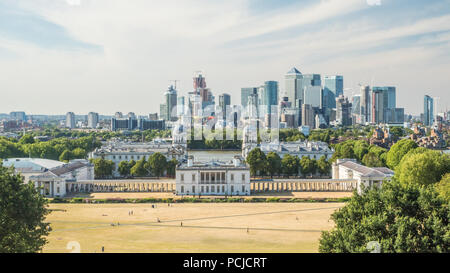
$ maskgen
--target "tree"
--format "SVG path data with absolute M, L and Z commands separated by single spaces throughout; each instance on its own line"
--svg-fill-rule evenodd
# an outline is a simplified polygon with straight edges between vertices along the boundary
M 138 160 L 135 165 L 131 168 L 130 173 L 132 176 L 141 177 L 148 175 L 149 175 L 150 169 L 146 168 L 146 164 L 145 157 L 142 157 L 142 159 Z
M 380 246 L 381 253 L 408 252 L 442 252 L 447 253 L 449 249 L 448 239 L 450 235 L 450 228 L 448 224 L 448 208 L 442 198 L 438 197 L 438 193 L 431 187 L 403 187 L 395 180 L 384 183 L 382 188 L 374 187 L 360 195 L 355 192 L 349 202 L 342 208 L 333 213 L 331 217 L 336 226 L 332 231 L 323 231 L 319 243 L 319 251 L 324 253 L 363 252 L 369 252 L 368 246 L 369 242 L 377 242 Z
M 176 166 L 180 163 L 174 158 L 171 159 L 171 160 L 167 162 L 167 175 L 171 177 L 174 177 L 176 173 Z
M 392 146 L 387 154 L 386 162 L 388 167 L 394 170 L 400 162 L 404 155 L 405 155 L 411 150 L 417 148 L 418 145 L 412 140 L 410 139 L 402 139 Z
M 167 161 L 166 157 L 162 154 L 158 152 L 156 152 L 150 156 L 148 161 L 146 165 L 146 168 L 151 170 L 153 174 L 157 176 L 158 177 L 163 176 L 164 172 L 166 169 L 167 165 Z
M 250 166 L 250 171 L 252 176 L 254 176 L 258 174 L 258 172 L 262 173 L 265 171 L 266 163 L 266 157 L 264 153 L 258 148 L 254 148 L 254 149 L 250 151 L 246 159 L 247 162 Z
M 426 185 L 433 184 L 440 181 L 445 174 L 450 170 L 450 156 L 446 154 L 441 154 L 438 152 L 430 150 L 423 153 L 413 154 L 404 157 L 396 169 L 395 175 L 403 186 L 414 185 Z
M 26 134 L 22 136 L 19 141 L 19 144 L 31 144 L 35 143 L 34 137 L 30 134 Z
M 290 154 L 286 154 L 283 158 L 281 164 L 282 162 L 282 170 L 285 175 L 298 175 L 299 166 L 300 162 L 299 158 L 296 156 L 291 156 Z
M 315 165 L 314 161 L 307 156 L 303 156 L 300 161 L 301 173 L 306 176 L 306 175 L 314 173 Z
M 121 176 L 129 176 L 130 174 L 131 168 L 137 163 L 133 160 L 129 161 L 121 161 L 118 166 L 118 170 Z
M 443 199 L 447 202 L 449 202 L 450 200 L 450 173 L 446 173 L 448 174 L 444 175 L 440 182 L 435 184 L 436 190 Z
M 86 150 L 82 148 L 78 148 L 80 147 L 76 148 L 72 151 L 72 158 L 77 159 L 82 159 L 86 158 L 87 154 L 86 155 Z
M 365 154 L 367 154 L 369 150 L 369 146 L 367 142 L 363 140 L 359 140 L 355 142 L 354 147 L 354 153 L 356 157 L 361 162 Z
M 40 251 L 47 242 L 45 238 L 49 233 L 50 228 L 49 223 L 45 223 L 45 217 L 49 212 L 46 207 L 47 201 L 35 188 L 32 182 L 25 184 L 20 174 L 14 174 L 13 168 L 4 168 L 0 161 L 0 224 L 0 253 L 31 253 Z
M 370 167 L 384 167 L 384 163 L 383 162 L 375 153 L 371 152 L 370 152 L 363 156 L 362 162 L 365 166 Z
M 64 150 L 62 154 L 60 155 L 59 160 L 64 162 L 68 162 L 69 161 L 73 158 L 72 155 L 71 151 L 67 150 Z
M 267 155 L 266 160 L 267 158 L 267 171 L 271 176 L 281 173 L 282 161 L 280 157 L 277 153 L 273 152 L 269 152 Z
M 98 158 L 93 160 L 94 168 L 95 178 L 107 178 L 111 176 L 114 168 L 114 162 L 110 160 L 106 160 L 102 158 Z
M 326 158 L 326 156 L 322 156 L 317 162 L 317 164 L 318 170 L 321 175 L 330 175 L 331 165 Z

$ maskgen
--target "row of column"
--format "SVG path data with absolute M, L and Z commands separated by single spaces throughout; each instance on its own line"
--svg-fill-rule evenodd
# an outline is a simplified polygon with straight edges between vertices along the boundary
M 176 190 L 175 183 L 157 183 L 153 182 L 149 183 L 125 183 L 121 182 L 115 183 L 103 183 L 99 182 L 89 183 L 67 183 L 66 189 L 67 193 L 72 192 L 172 192 Z
M 349 191 L 353 191 L 357 186 L 357 181 L 341 182 L 329 182 L 323 181 L 325 182 L 251 182 L 251 192 L 275 192 L 310 191 L 333 191 L 331 192 L 342 191 L 344 192 Z

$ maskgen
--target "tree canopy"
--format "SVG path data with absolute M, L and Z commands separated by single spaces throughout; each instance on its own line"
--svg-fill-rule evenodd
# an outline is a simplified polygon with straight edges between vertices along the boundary
M 448 252 L 450 233 L 448 222 L 448 205 L 438 194 L 433 187 L 404 187 L 395 181 L 384 183 L 382 188 L 375 187 L 366 191 L 361 195 L 355 193 L 349 202 L 342 208 L 333 213 L 331 217 L 336 226 L 333 230 L 322 232 L 319 245 L 319 251 L 329 253 L 356 252 L 370 252 L 369 242 L 375 242 L 379 244 L 381 252 L 385 253 L 402 252 Z
M 45 221 L 45 217 L 49 212 L 46 207 L 46 200 L 35 188 L 32 182 L 25 185 L 22 177 L 18 174 L 14 174 L 13 168 L 4 168 L 0 161 L 0 243 L 0 253 L 31 253 L 40 251 L 47 241 L 45 238 L 49 233 L 50 226 Z
M 403 157 L 404 156 L 411 150 L 417 148 L 417 145 L 413 140 L 409 139 L 402 139 L 396 143 L 392 146 L 387 154 L 386 162 L 388 167 L 394 170 L 400 162 Z

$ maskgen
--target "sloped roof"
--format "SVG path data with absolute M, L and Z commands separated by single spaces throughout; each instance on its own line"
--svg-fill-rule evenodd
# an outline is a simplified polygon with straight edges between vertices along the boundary
M 361 174 L 362 176 L 367 177 L 389 177 L 395 174 L 393 171 L 387 168 L 373 168 L 361 165 L 355 162 L 349 161 L 347 161 L 340 164 L 341 165 Z
M 294 67 L 292 69 L 287 72 L 287 74 L 302 74 L 299 70 Z
M 58 176 L 71 172 L 79 168 L 81 168 L 87 166 L 88 164 L 81 162 L 73 162 L 60 166 L 56 167 L 51 169 L 50 172 Z
M 53 160 L 36 158 L 9 158 L 3 160 L 3 166 L 7 167 L 14 166 L 17 171 L 24 172 L 44 172 L 50 169 L 58 167 L 64 165 L 64 163 L 62 162 Z

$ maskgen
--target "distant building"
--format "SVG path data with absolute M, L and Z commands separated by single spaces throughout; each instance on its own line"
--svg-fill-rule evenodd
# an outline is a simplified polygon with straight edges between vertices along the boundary
M 26 121 L 26 117 L 27 119 L 25 112 L 21 111 L 17 111 L 19 112 L 10 112 L 9 117 L 10 120 L 25 121 Z
M 371 121 L 371 95 L 370 86 L 361 86 L 360 103 L 360 107 L 361 107 L 360 111 L 361 119 L 361 123 L 364 124 Z
M 176 194 L 179 195 L 228 195 L 226 196 L 250 195 L 250 168 L 239 157 L 235 157 L 233 161 L 229 163 L 216 161 L 204 162 L 194 162 L 194 158 L 192 156 L 188 158 L 188 162 L 177 166 L 176 171 Z
M 248 98 L 253 95 L 257 95 L 258 93 L 258 88 L 254 87 L 248 87 L 244 88 L 241 88 L 241 104 L 244 108 L 245 107 L 248 105 Z
M 341 95 L 336 100 L 336 119 L 337 123 L 343 126 L 351 126 L 352 124 L 352 118 L 351 114 L 352 110 L 352 105 L 349 101 L 348 98 Z
M 367 167 L 357 163 L 355 159 L 339 159 L 334 163 L 332 165 L 332 179 L 353 179 L 357 180 L 357 190 L 359 194 L 363 193 L 363 188 L 378 187 L 382 186 L 383 182 L 391 180 L 394 175 L 393 171 L 387 168 L 383 167 L 379 168 L 375 168 Z
M 327 160 L 331 158 L 334 153 L 334 150 L 330 149 L 327 143 L 323 142 L 299 141 L 293 142 L 264 142 L 259 144 L 252 142 L 246 143 L 245 141 L 243 144 L 242 155 L 245 159 L 252 149 L 258 148 L 266 154 L 270 152 L 275 152 L 281 157 L 287 154 L 294 156 L 298 156 L 300 159 L 304 156 L 314 159 L 318 160 L 323 156 L 325 156 Z
M 137 119 L 132 117 L 127 117 L 129 118 L 112 118 L 111 121 L 111 129 L 112 131 L 123 130 L 133 130 L 138 129 L 138 121 Z
M 323 95 L 323 107 L 328 108 L 336 108 L 336 98 L 342 95 L 343 95 L 343 76 L 325 76 L 324 78 Z
M 301 117 L 302 121 L 301 125 L 304 126 L 309 126 L 310 128 L 314 128 L 315 118 L 314 111 L 311 105 L 307 104 L 303 104 L 301 110 L 302 112 Z
M 89 112 L 88 115 L 88 128 L 97 128 L 99 121 L 99 114 L 94 112 Z
M 423 118 L 423 122 L 425 126 L 429 126 L 433 125 L 434 121 L 434 100 L 430 96 L 426 95 L 424 97 L 424 107 Z
M 142 143 L 115 141 L 110 141 L 101 147 L 96 149 L 89 154 L 89 158 L 102 158 L 113 161 L 115 163 L 115 167 L 113 171 L 113 176 L 120 176 L 118 170 L 118 166 L 121 161 L 130 161 L 132 160 L 137 161 L 143 159 L 148 160 L 151 155 L 157 152 L 161 153 L 170 161 L 173 157 L 181 163 L 185 158 L 186 151 L 184 146 L 182 145 L 173 144 L 170 142 L 162 140 L 153 140 L 155 141 Z
M 75 126 L 75 114 L 72 112 L 68 112 L 66 115 L 65 127 L 67 128 L 71 128 L 71 129 L 75 128 L 76 124 Z
M 294 67 L 286 73 L 285 78 L 285 86 L 286 96 L 288 97 L 288 101 L 291 102 L 291 106 L 294 107 L 300 107 L 300 105 L 297 105 L 298 99 L 303 100 L 303 76 L 301 72 Z
M 221 110 L 222 116 L 221 118 L 226 119 L 227 115 L 227 107 L 230 107 L 231 103 L 231 96 L 228 94 L 224 93 L 220 95 L 219 96 L 219 106 Z
M 176 121 L 177 119 L 177 92 L 172 85 L 169 85 L 168 90 L 164 93 L 165 101 L 165 106 L 160 114 L 162 119 L 168 121 Z

